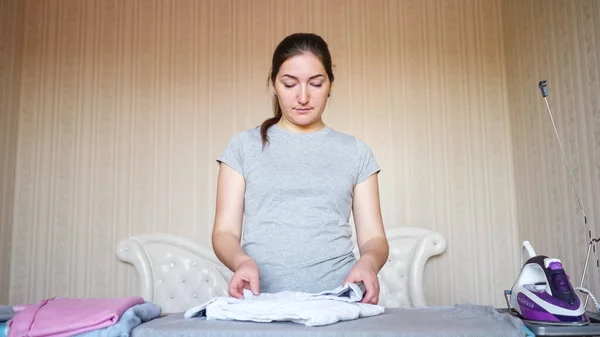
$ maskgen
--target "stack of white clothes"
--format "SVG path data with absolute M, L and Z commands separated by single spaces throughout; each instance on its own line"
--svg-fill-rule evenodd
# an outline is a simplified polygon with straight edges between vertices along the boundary
M 243 300 L 231 297 L 216 297 L 205 303 L 187 310 L 184 315 L 187 320 L 196 317 L 204 317 L 208 319 L 264 322 L 283 321 L 289 321 L 310 326 L 320 326 L 332 324 L 337 322 L 378 315 L 384 313 L 384 307 L 377 305 L 359 303 L 365 293 L 362 284 L 348 283 L 335 289 L 315 294 L 311 293 L 286 291 L 274 293 L 262 293 L 256 296 L 250 290 L 245 290 Z

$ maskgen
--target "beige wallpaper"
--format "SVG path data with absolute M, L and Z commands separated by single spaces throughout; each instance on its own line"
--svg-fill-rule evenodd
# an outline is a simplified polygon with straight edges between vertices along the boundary
M 600 4 L 597 0 L 563 1 L 524 1 L 512 0 L 504 2 L 504 29 L 508 82 L 508 92 L 515 166 L 516 197 L 520 240 L 530 239 L 537 253 L 561 258 L 574 286 L 580 285 L 588 242 L 588 232 L 577 203 L 546 106 L 537 85 L 539 80 L 548 80 L 548 102 L 578 191 L 594 238 L 600 236 L 599 213 L 600 205 Z M 597 297 L 600 292 L 600 280 L 595 258 L 591 257 L 585 284 Z
M 187 236 L 209 246 L 213 216 L 217 167 L 215 159 L 234 133 L 257 125 L 271 114 L 266 83 L 271 52 L 279 40 L 292 31 L 311 31 L 323 35 L 330 44 L 336 66 L 336 81 L 325 119 L 330 126 L 363 139 L 371 146 L 383 170 L 380 176 L 383 214 L 386 226 L 421 226 L 439 231 L 449 239 L 448 251 L 427 266 L 426 291 L 430 304 L 477 303 L 503 304 L 502 291 L 512 284 L 518 265 L 517 227 L 503 45 L 501 1 L 343 1 L 185 1 L 50 1 L 24 1 L 25 11 L 21 74 L 14 225 L 10 280 L 10 303 L 23 303 L 51 296 L 120 296 L 138 293 L 136 276 L 132 269 L 116 261 L 114 247 L 119 239 L 146 232 L 163 231 Z
M 10 257 L 11 249 L 11 236 L 13 215 L 15 175 L 17 140 L 18 103 L 19 87 L 19 67 L 21 38 L 20 34 L 22 29 L 20 22 L 22 11 L 22 2 L 18 0 L 0 0 L 0 303 L 7 303 L 9 298 Z

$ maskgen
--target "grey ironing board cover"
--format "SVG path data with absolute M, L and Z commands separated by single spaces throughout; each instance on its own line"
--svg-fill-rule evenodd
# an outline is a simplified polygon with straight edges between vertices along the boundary
M 273 322 L 265 323 L 238 321 L 210 320 L 203 318 L 197 318 L 185 319 L 182 313 L 168 315 L 143 324 L 133 330 L 132 337 L 182 337 L 186 336 L 205 337 L 310 336 L 314 337 L 369 336 L 395 336 L 408 337 L 427 336 L 464 337 L 481 336 L 494 337 L 527 336 L 519 319 L 509 314 L 497 312 L 492 306 L 485 306 L 461 304 L 462 305 L 418 308 L 387 308 L 385 313 L 377 316 L 341 322 L 330 325 L 318 327 L 307 327 L 301 324 L 289 322 Z

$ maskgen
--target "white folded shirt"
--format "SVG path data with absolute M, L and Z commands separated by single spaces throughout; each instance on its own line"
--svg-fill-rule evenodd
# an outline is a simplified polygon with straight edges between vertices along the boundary
M 310 326 L 319 326 L 332 324 L 337 322 L 378 315 L 384 313 L 384 307 L 377 305 L 358 303 L 364 295 L 362 284 L 349 283 L 335 289 L 315 294 L 311 293 L 286 291 L 275 293 L 262 293 L 256 296 L 249 290 L 244 290 L 244 299 L 229 297 L 216 297 L 205 303 L 187 310 L 184 314 L 184 318 L 203 317 L 210 319 L 250 321 L 260 322 L 289 321 Z

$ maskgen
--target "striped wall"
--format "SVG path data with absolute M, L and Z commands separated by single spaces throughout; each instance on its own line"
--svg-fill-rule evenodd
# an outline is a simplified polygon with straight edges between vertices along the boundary
M 542 1 L 535 0 L 525 1 L 512 0 L 503 2 L 508 97 L 514 159 L 516 200 L 520 242 L 529 240 L 538 254 L 560 258 L 574 286 L 580 286 L 588 245 L 588 231 L 574 193 L 550 116 L 537 84 L 541 80 L 547 80 L 548 104 L 570 168 L 573 174 L 574 183 L 586 215 L 589 228 L 594 238 L 600 237 L 600 114 L 600 3 L 594 0 L 580 1 Z M 597 298 L 600 293 L 600 268 L 592 254 L 584 284 Z M 590 299 L 588 309 L 594 308 Z
M 191 1 L 108 1 L 50 0 L 23 2 L 24 14 L 20 77 L 14 82 L 20 95 L 16 149 L 10 288 L 10 303 L 28 302 L 51 296 L 119 296 L 139 293 L 134 271 L 116 260 L 114 247 L 119 239 L 146 232 L 164 231 L 185 236 L 209 246 L 214 207 L 217 167 L 215 159 L 234 133 L 257 125 L 270 114 L 266 82 L 271 54 L 278 41 L 292 31 L 318 32 L 329 42 L 336 67 L 336 81 L 324 121 L 332 127 L 368 142 L 383 170 L 380 177 L 384 221 L 387 227 L 420 226 L 441 232 L 448 240 L 448 252 L 428 263 L 425 280 L 427 300 L 432 304 L 474 303 L 503 304 L 502 291 L 511 285 L 518 269 L 517 214 L 512 156 L 510 110 L 501 1 L 438 0 L 416 1 L 308 1 Z
M 20 54 L 22 39 L 20 35 L 22 30 L 21 19 L 23 3 L 18 0 L 0 0 L 0 303 L 7 303 L 9 298 L 9 285 L 11 245 L 11 234 L 13 230 L 13 218 L 15 175 L 15 162 L 17 147 L 17 136 L 18 104 L 20 91 L 19 68 Z

